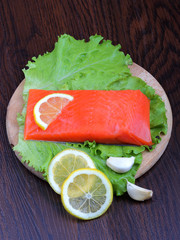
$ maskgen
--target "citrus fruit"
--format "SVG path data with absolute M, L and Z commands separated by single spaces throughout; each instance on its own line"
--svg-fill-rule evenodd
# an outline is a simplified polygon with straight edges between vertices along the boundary
M 104 173 L 96 169 L 91 169 L 86 168 L 80 169 L 72 172 L 64 182 L 62 186 L 61 198 L 64 208 L 72 215 L 78 218 L 85 220 L 93 219 L 98 217 L 105 213 L 111 204 L 113 199 L 113 189 L 111 183 Z
M 48 181 L 50 185 L 56 193 L 61 194 L 61 188 L 62 184 L 67 177 L 68 177 L 71 172 L 77 169 L 84 168 L 96 168 L 92 160 L 89 156 L 89 155 L 82 151 L 73 149 L 67 149 L 57 154 L 51 161 L 48 168 L 48 172 L 47 177 L 48 177 Z
M 55 94 L 50 94 L 44 97 L 37 102 L 35 106 L 33 111 L 34 117 L 36 123 L 41 129 L 46 130 L 50 123 L 54 121 L 58 115 L 59 114 L 60 114 L 62 110 L 69 102 L 73 100 L 73 98 L 71 95 L 60 93 L 53 93 Z

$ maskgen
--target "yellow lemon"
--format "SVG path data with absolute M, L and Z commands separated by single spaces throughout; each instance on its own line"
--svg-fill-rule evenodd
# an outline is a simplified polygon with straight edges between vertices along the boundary
M 55 94 L 50 94 L 44 97 L 37 102 L 33 110 L 33 112 L 34 118 L 36 123 L 41 129 L 46 130 L 50 123 L 51 123 L 57 118 L 58 114 L 60 114 L 62 110 L 68 103 L 74 99 L 73 96 L 67 94 L 59 93 L 53 93 Z
M 62 186 L 61 198 L 64 208 L 72 215 L 78 218 L 85 220 L 93 219 L 98 217 L 105 213 L 111 204 L 113 199 L 113 189 L 111 183 L 104 173 L 96 169 L 84 168 L 85 169 L 80 169 L 72 172 L 64 182 Z
M 92 160 L 89 156 L 89 155 L 82 151 L 74 149 L 67 149 L 57 154 L 51 161 L 49 165 L 47 175 L 48 181 L 50 185 L 56 193 L 61 194 L 61 187 L 64 181 L 69 175 L 69 174 L 75 170 L 82 168 L 96 168 Z

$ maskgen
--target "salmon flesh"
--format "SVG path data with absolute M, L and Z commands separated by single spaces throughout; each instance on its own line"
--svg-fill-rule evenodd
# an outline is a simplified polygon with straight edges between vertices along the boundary
M 103 91 L 105 90 L 69 90 L 55 91 L 31 89 L 29 92 L 26 117 L 24 135 L 24 140 L 31 140 L 55 141 L 66 142 L 75 142 L 94 141 L 98 143 L 111 144 L 122 144 L 145 145 L 152 145 L 152 142 L 150 130 L 150 100 L 139 90 Z M 68 103 L 54 121 L 50 124 L 46 130 L 42 130 L 35 122 L 33 114 L 33 110 L 36 103 L 42 98 L 53 93 L 63 93 L 71 95 L 74 99 Z

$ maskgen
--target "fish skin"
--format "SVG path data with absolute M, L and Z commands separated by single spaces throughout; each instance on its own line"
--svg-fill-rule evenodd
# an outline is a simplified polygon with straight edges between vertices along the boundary
M 153 145 L 150 130 L 150 100 L 139 90 L 103 91 L 105 90 L 65 90 L 59 91 L 31 89 L 29 93 L 25 125 L 24 136 L 24 140 L 40 140 L 49 141 L 72 142 L 94 141 L 98 143 L 113 144 Z M 38 127 L 34 120 L 33 109 L 36 103 L 42 98 L 53 93 L 65 93 L 74 97 L 74 100 L 69 102 L 67 106 L 64 107 L 62 111 L 52 123 L 48 127 L 45 131 Z

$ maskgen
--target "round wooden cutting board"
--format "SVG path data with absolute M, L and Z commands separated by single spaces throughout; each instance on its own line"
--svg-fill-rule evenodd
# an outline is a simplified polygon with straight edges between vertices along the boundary
M 172 114 L 171 107 L 169 101 L 165 92 L 161 86 L 154 77 L 150 74 L 144 69 L 138 65 L 134 63 L 133 64 L 130 68 L 132 75 L 136 76 L 144 80 L 148 85 L 153 87 L 158 95 L 161 96 L 162 100 L 165 102 L 165 106 L 167 111 L 166 113 L 168 124 L 168 131 L 166 135 L 162 135 L 162 139 L 161 141 L 152 152 L 148 152 L 148 151 L 143 152 L 143 160 L 141 165 L 138 171 L 137 170 L 136 178 L 140 177 L 141 176 L 145 173 L 158 161 L 165 150 L 169 141 L 171 135 L 172 127 Z M 17 115 L 17 113 L 21 113 L 23 106 L 23 100 L 22 95 L 24 84 L 25 81 L 23 80 L 14 93 L 10 101 L 7 109 L 6 124 L 7 133 L 10 144 L 14 146 L 18 143 L 18 133 L 19 129 L 18 124 L 16 119 Z M 41 172 L 37 172 L 31 167 L 29 167 L 27 163 L 23 163 L 24 166 L 34 174 L 40 178 L 43 179 L 42 173 Z M 22 159 L 21 158 L 16 151 L 16 156 L 17 156 L 20 161 Z

